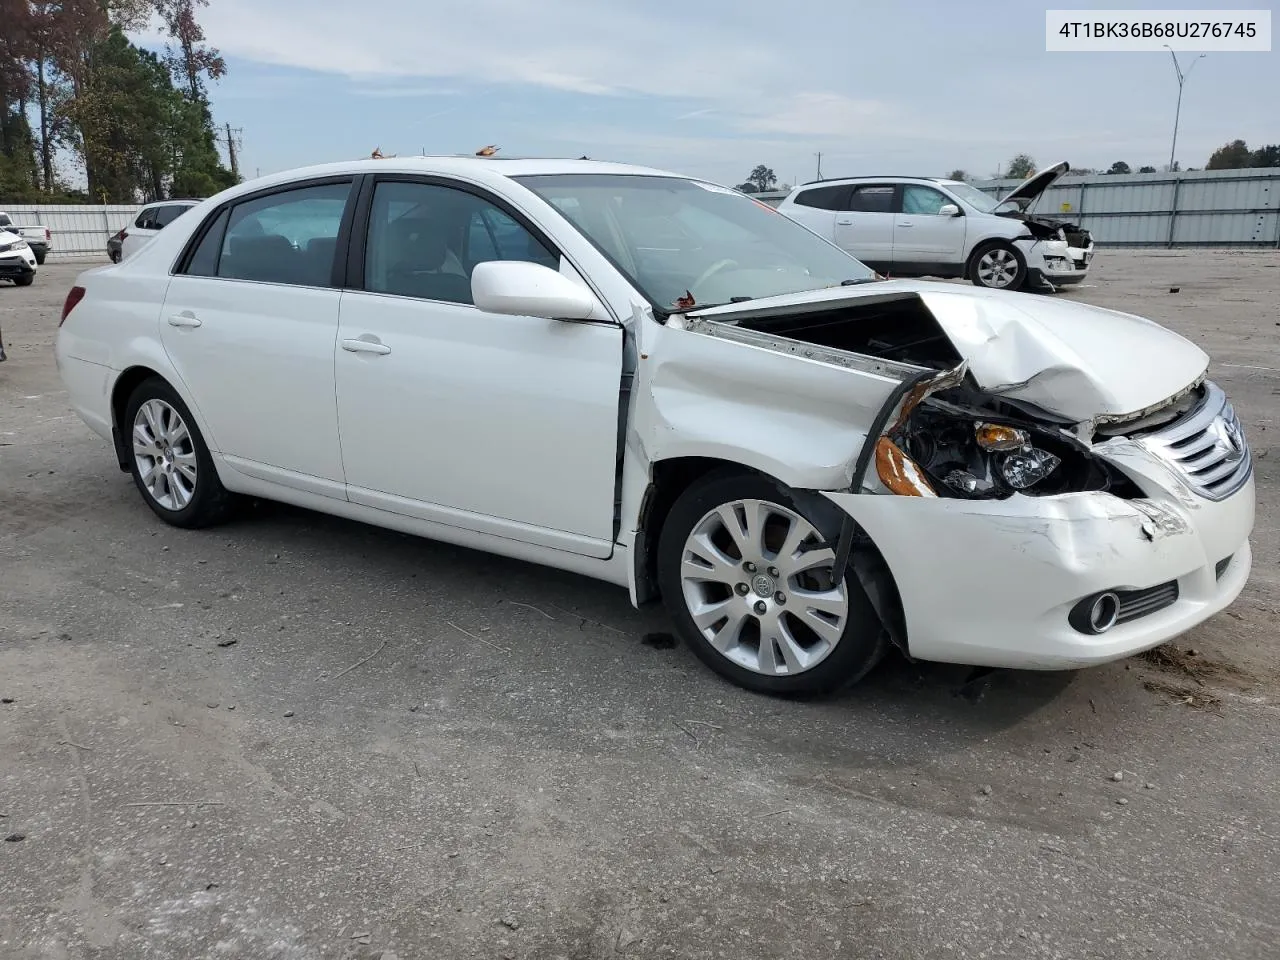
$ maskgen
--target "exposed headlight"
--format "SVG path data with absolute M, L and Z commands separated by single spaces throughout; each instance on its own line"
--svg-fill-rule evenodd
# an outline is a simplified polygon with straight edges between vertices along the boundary
M 11 249 L 16 250 L 23 250 L 29 248 L 29 243 L 25 240 L 18 240 L 11 245 Z
M 1015 494 L 1046 495 L 1087 490 L 1110 490 L 1121 482 L 1106 465 L 1048 425 L 996 423 L 925 403 L 914 411 L 906 424 L 894 434 L 893 441 L 915 472 L 897 469 L 886 487 L 901 496 L 904 476 L 910 477 L 913 486 L 928 488 L 938 495 L 977 499 L 1001 499 Z M 882 482 L 888 471 L 880 470 Z

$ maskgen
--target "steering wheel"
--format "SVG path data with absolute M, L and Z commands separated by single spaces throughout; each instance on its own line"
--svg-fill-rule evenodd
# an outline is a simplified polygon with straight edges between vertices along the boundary
M 692 290 L 696 290 L 712 277 L 724 269 L 732 267 L 737 267 L 739 264 L 734 259 L 722 259 L 714 263 L 695 280 L 692 285 Z

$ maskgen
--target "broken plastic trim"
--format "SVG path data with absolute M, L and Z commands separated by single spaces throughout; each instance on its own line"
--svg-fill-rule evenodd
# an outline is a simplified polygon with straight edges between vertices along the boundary
M 856 494 L 860 492 L 880 439 L 900 427 L 916 406 L 933 393 L 957 386 L 965 380 L 969 364 L 965 361 L 955 367 L 944 371 L 923 370 L 899 385 L 890 395 L 876 416 L 859 453 L 852 476 L 849 492 Z M 833 573 L 836 582 L 840 582 L 846 573 L 858 527 L 851 516 L 845 514 L 842 519 L 841 531 L 836 546 Z

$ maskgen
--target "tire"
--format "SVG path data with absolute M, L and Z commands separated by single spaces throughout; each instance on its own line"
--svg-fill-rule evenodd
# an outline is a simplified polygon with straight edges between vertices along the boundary
M 36 274 L 32 273 L 14 277 L 13 281 L 16 286 L 23 287 L 30 286 L 34 281 Z
M 225 520 L 231 514 L 233 499 L 221 483 L 206 444 L 187 406 L 173 388 L 160 377 L 151 377 L 137 386 L 126 404 L 125 418 L 118 428 L 127 436 L 130 472 L 145 502 L 165 522 L 178 527 L 191 529 L 209 526 Z M 144 463 L 151 467 L 144 474 Z
M 983 244 L 975 250 L 971 257 L 967 274 L 973 284 L 984 288 L 1014 291 L 1021 290 L 1026 283 L 1027 271 L 1025 259 L 1017 248 L 1003 241 L 992 241 Z
M 33 252 L 37 262 L 37 265 L 43 265 L 45 262 L 47 257 L 47 253 L 37 252 Z
M 657 562 L 659 586 L 678 633 L 706 665 L 730 681 L 752 691 L 783 696 L 831 694 L 861 679 L 885 655 L 888 640 L 879 619 L 851 567 L 838 588 L 830 583 L 834 548 L 799 550 L 798 546 L 832 542 L 839 533 L 839 521 L 809 516 L 784 485 L 759 475 L 722 471 L 695 482 L 675 501 L 659 537 Z M 764 521 L 742 525 L 747 514 Z M 736 524 L 738 535 L 731 534 L 730 522 Z
M 117 251 L 113 251 L 109 253 L 109 258 L 113 264 L 119 264 L 121 260 L 121 254 Z

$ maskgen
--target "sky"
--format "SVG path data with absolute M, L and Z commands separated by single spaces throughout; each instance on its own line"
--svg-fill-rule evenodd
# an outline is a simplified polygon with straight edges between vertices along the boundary
M 1108 167 L 1116 160 L 1159 167 L 1168 162 L 1178 82 L 1168 53 L 1046 53 L 1044 9 L 1190 9 L 1267 8 L 1271 0 L 1216 3 L 989 0 L 818 0 L 792 4 L 751 0 L 429 0 L 212 0 L 200 13 L 208 39 L 226 58 L 229 74 L 209 89 L 215 118 L 241 130 L 240 172 L 249 177 L 313 163 L 367 156 L 376 146 L 389 155 L 470 153 L 489 143 L 510 155 L 579 157 L 639 163 L 735 184 L 762 162 L 787 184 L 815 178 L 819 151 L 823 176 L 878 174 L 943 175 L 959 167 L 974 176 L 990 176 L 1016 153 L 1027 152 L 1042 166 L 1064 159 L 1077 167 Z M 1177 155 L 1183 166 L 1202 167 L 1215 146 L 1240 137 L 1254 146 L 1280 142 L 1280 53 L 1213 53 L 1196 64 L 1185 85 Z M 138 38 L 155 47 L 156 35 Z

